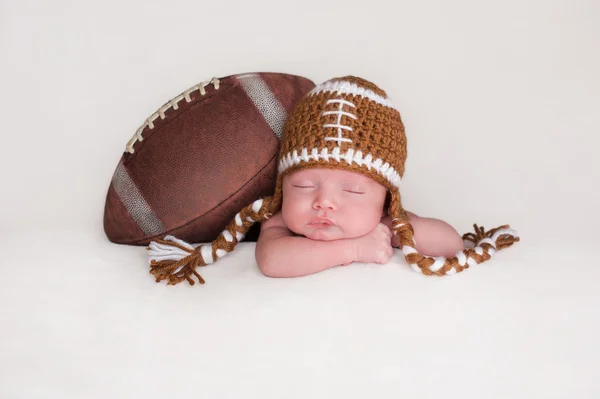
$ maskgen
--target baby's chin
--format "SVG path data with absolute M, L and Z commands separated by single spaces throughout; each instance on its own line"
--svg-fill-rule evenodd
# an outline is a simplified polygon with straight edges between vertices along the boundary
M 338 226 L 327 226 L 329 227 L 318 228 L 314 229 L 309 227 L 305 228 L 301 234 L 308 238 L 319 241 L 330 241 L 342 239 L 348 239 L 355 238 L 363 234 L 353 234 L 350 232 L 348 232 Z
M 327 231 L 323 231 L 323 229 L 318 230 L 306 232 L 304 235 L 308 238 L 319 241 L 331 241 L 341 239 L 346 237 L 338 232 Z
M 315 228 L 305 225 L 298 226 L 287 226 L 293 233 L 297 235 L 306 237 L 314 240 L 323 241 L 330 241 L 339 239 L 346 238 L 344 233 L 342 229 L 334 225 L 325 227 Z
M 335 225 L 316 227 L 309 225 L 307 221 L 296 221 L 290 220 L 291 223 L 286 223 L 287 228 L 297 235 L 303 236 L 314 240 L 323 241 L 330 241 L 342 239 L 350 239 L 362 236 L 370 232 L 376 225 L 376 224 L 371 228 L 369 223 L 362 223 L 358 226 L 353 226 Z

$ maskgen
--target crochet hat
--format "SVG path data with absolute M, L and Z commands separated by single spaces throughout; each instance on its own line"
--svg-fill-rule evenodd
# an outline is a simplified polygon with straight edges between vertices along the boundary
M 453 258 L 425 256 L 417 252 L 413 237 L 414 231 L 401 204 L 400 188 L 407 156 L 407 142 L 400 114 L 393 106 L 384 91 L 369 81 L 351 76 L 335 78 L 320 84 L 299 101 L 286 123 L 278 158 L 278 169 L 275 192 L 272 197 L 258 199 L 241 210 L 214 242 L 195 247 L 172 236 L 150 243 L 149 248 L 151 273 L 156 277 L 156 281 L 168 280 L 168 284 L 176 284 L 184 280 L 194 285 L 193 275 L 203 284 L 204 279 L 195 271 L 196 267 L 212 264 L 233 250 L 254 223 L 264 221 L 281 209 L 283 193 L 282 182 L 285 175 L 294 171 L 313 167 L 342 169 L 367 175 L 387 188 L 389 196 L 388 214 L 393 219 L 392 232 L 398 237 L 401 248 L 409 265 L 415 270 L 427 275 L 447 275 L 454 274 L 489 259 L 495 251 L 511 245 L 519 239 L 515 231 L 505 225 L 486 232 L 475 225 L 475 233 L 464 234 L 462 239 L 474 242 L 474 247 L 459 251 Z

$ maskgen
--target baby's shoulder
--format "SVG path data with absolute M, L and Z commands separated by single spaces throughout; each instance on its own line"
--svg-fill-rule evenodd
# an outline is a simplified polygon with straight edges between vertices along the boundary
M 284 220 L 281 212 L 278 212 L 265 221 L 261 222 L 261 227 L 259 235 L 259 238 L 271 238 L 285 236 L 296 236 L 297 234 L 290 230 Z
M 283 218 L 281 211 L 279 211 L 266 220 L 261 222 L 261 229 L 271 228 L 276 227 L 283 227 L 287 228 L 287 226 Z

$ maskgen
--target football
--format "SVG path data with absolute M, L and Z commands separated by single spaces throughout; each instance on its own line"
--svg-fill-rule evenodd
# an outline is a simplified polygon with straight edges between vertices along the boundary
M 170 234 L 189 242 L 209 242 L 214 240 L 241 209 L 258 198 L 272 195 L 275 188 L 276 166 L 280 140 L 287 117 L 299 100 L 316 85 L 310 80 L 300 76 L 278 73 L 248 73 L 212 79 L 195 85 L 166 103 L 144 121 L 129 141 L 112 177 L 106 198 L 104 213 L 104 230 L 109 240 L 118 244 L 146 245 L 151 241 Z M 245 241 L 255 241 L 258 233 L 256 229 L 247 234 Z

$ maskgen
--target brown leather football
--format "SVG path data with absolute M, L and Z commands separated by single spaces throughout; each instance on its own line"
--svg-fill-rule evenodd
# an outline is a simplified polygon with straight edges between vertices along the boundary
M 281 135 L 288 115 L 299 100 L 315 86 L 313 82 L 303 77 L 278 73 L 251 73 L 212 79 L 194 86 L 168 102 L 146 120 L 129 142 L 112 178 L 107 195 L 104 214 L 104 230 L 109 240 L 116 243 L 146 246 L 151 240 L 170 234 L 189 242 L 211 242 L 217 236 L 241 209 L 260 197 L 272 195 L 275 187 L 276 164 Z M 257 229 L 244 238 L 248 241 L 256 241 Z

